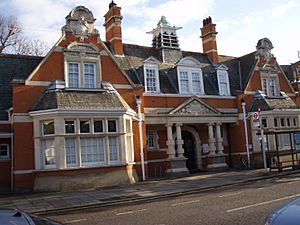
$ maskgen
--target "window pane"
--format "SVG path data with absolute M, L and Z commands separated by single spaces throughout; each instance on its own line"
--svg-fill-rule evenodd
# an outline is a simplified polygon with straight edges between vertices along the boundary
M 147 68 L 146 71 L 146 91 L 151 92 L 156 92 L 157 90 L 157 86 L 156 73 L 155 69 L 151 69 Z
M 82 163 L 91 163 L 104 161 L 104 138 L 96 137 L 98 138 L 82 138 L 80 139 L 81 157 Z
M 222 72 L 218 74 L 219 88 L 220 88 L 219 93 L 221 95 L 228 95 L 229 93 L 227 79 L 227 73 Z
M 129 119 L 126 119 L 126 133 L 129 134 L 131 133 L 131 124 Z
M 68 86 L 72 88 L 78 88 L 79 86 L 79 65 L 76 63 L 69 63 L 68 66 Z
M 184 93 L 189 93 L 189 85 L 188 72 L 184 71 L 180 71 L 180 82 L 181 92 Z
M 72 120 L 68 121 L 65 121 L 65 133 L 75 133 L 75 122 Z
M 193 93 L 201 93 L 201 86 L 200 73 L 198 72 L 192 72 L 192 83 Z
M 80 123 L 80 133 L 90 133 L 90 121 L 88 120 L 81 120 Z
M 66 161 L 67 165 L 74 164 L 76 164 L 76 139 L 74 138 L 67 138 L 65 139 L 66 149 Z
M 116 124 L 116 120 L 108 120 L 108 132 L 117 132 Z
M 275 78 L 272 78 L 268 81 L 270 81 L 269 86 L 270 84 L 270 93 L 268 93 L 272 96 L 275 96 L 276 94 L 276 83 Z
M 0 159 L 8 159 L 9 157 L 9 149 L 7 144 L 3 144 L 1 145 L 0 146 Z
M 280 122 L 281 120 L 281 126 L 284 127 L 285 125 L 284 118 L 281 118 Z
M 54 140 L 52 139 L 48 139 L 50 140 L 42 140 L 41 142 L 41 146 L 44 157 L 45 162 L 44 160 L 46 166 L 54 165 L 56 164 L 55 153 L 54 144 Z
M 278 125 L 278 119 L 276 118 L 274 118 L 274 126 L 277 127 Z
M 267 79 L 265 78 L 263 78 L 263 91 L 265 95 L 268 95 L 267 90 Z
M 291 126 L 290 119 L 291 118 L 287 118 L 287 126 Z
M 48 121 L 43 121 L 42 123 L 43 135 L 47 135 L 54 134 L 54 120 L 50 120 Z
M 95 64 L 84 64 L 84 78 L 85 88 L 95 88 Z
M 118 152 L 119 154 L 118 146 L 118 142 L 117 137 L 109 137 L 109 147 L 110 157 L 110 161 L 117 161 L 118 159 Z
M 94 132 L 97 133 L 102 133 L 103 131 L 103 121 L 101 120 L 96 120 L 98 121 L 94 121 Z
M 154 149 L 155 147 L 155 141 L 156 143 L 155 136 L 155 132 L 152 130 L 148 130 L 147 133 L 147 140 L 148 148 L 150 149 Z

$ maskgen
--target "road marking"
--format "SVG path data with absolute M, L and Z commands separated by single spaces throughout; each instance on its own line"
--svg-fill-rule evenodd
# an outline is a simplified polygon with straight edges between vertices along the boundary
M 147 209 L 140 209 L 142 210 L 130 211 L 118 213 L 115 215 L 119 216 L 120 215 L 131 214 L 144 211 L 147 211 Z
M 293 195 L 281 198 L 268 201 L 255 204 L 241 207 L 232 209 L 226 211 L 227 213 L 241 210 L 254 207 L 263 205 L 275 202 L 284 200 L 294 198 L 300 196 L 300 194 L 295 194 L 297 195 Z
M 64 223 L 68 224 L 81 222 L 84 221 L 88 220 L 84 218 L 85 219 L 80 219 L 69 221 L 65 221 Z
M 190 201 L 184 202 L 172 204 L 171 206 L 174 206 L 172 207 L 176 206 L 188 204 L 195 203 L 199 202 L 201 200 L 194 200 Z
M 230 196 L 237 195 L 241 193 L 242 192 L 235 192 L 237 193 L 233 193 L 217 196 L 220 198 Z

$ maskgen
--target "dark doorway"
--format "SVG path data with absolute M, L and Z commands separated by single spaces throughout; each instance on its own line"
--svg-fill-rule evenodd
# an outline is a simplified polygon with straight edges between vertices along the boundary
M 190 132 L 186 131 L 182 131 L 182 138 L 184 142 L 183 146 L 184 150 L 184 155 L 187 159 L 186 164 L 186 166 L 190 172 L 194 172 L 198 169 L 196 167 L 195 150 L 195 142 L 194 137 Z

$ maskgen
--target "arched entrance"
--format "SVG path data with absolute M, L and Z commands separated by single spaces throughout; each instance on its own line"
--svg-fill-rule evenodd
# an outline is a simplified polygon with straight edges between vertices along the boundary
M 197 167 L 195 151 L 195 144 L 196 146 L 194 135 L 188 131 L 183 130 L 182 133 L 182 139 L 184 142 L 183 146 L 184 150 L 184 154 L 183 155 L 187 158 L 186 162 L 186 166 L 187 168 L 190 172 L 194 172 L 198 169 Z

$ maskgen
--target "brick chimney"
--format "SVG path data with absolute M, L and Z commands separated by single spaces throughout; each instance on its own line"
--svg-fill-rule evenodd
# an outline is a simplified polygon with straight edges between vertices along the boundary
M 203 26 L 201 29 L 201 37 L 202 39 L 203 53 L 209 54 L 208 55 L 214 64 L 218 64 L 219 63 L 217 49 L 216 34 L 217 36 L 216 28 L 216 24 L 213 24 L 212 21 L 211 17 L 209 17 L 203 20 Z
M 106 32 L 106 41 L 110 43 L 114 52 L 115 55 L 123 55 L 122 34 L 121 22 L 122 18 L 121 13 L 121 7 L 119 7 L 115 4 L 113 0 L 112 1 L 109 5 L 109 10 L 105 15 L 105 22 L 104 24 Z

